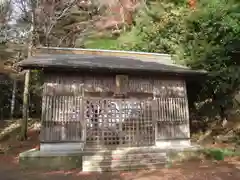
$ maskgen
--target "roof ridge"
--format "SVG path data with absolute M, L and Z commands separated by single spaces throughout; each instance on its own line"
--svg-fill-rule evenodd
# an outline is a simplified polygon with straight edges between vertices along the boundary
M 108 53 L 120 53 L 132 55 L 132 54 L 137 55 L 146 55 L 159 56 L 163 57 L 162 56 L 172 57 L 171 56 L 170 54 L 162 53 L 155 53 L 147 52 L 133 51 L 117 50 L 113 50 L 99 49 L 83 48 L 76 48 L 60 47 L 47 47 L 41 46 L 43 47 L 39 46 L 41 47 L 36 47 L 35 49 L 39 50 L 43 49 L 41 50 L 53 50 L 60 51 L 58 50 L 63 51 L 74 51 L 87 52 L 91 52 Z

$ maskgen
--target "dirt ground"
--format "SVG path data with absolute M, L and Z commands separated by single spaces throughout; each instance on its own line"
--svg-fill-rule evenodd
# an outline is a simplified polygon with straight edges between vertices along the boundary
M 21 170 L 17 164 L 17 160 L 14 156 L 10 155 L 1 155 L 0 166 L 0 180 L 43 180 L 47 179 L 56 180 L 116 180 L 240 180 L 240 159 L 228 159 L 224 161 L 220 162 L 214 162 L 208 161 L 200 162 L 198 161 L 186 162 L 182 164 L 176 165 L 170 168 L 163 168 L 156 170 L 141 170 L 133 172 L 122 172 L 100 173 L 84 173 L 76 169 L 69 171 L 53 171 L 27 170 Z
M 29 131 L 28 135 L 29 137 L 27 141 L 23 142 L 18 141 L 14 138 L 0 143 L 1 147 L 7 147 L 8 149 L 4 154 L 3 151 L 0 155 L 0 180 L 47 180 L 45 179 L 54 180 L 120 180 L 240 180 L 240 157 L 226 159 L 223 161 L 214 162 L 209 160 L 201 161 L 195 161 L 185 162 L 181 164 L 177 164 L 169 168 L 163 168 L 156 170 L 142 170 L 131 172 L 122 172 L 100 173 L 84 173 L 77 169 L 69 171 L 43 171 L 31 169 L 27 170 L 23 170 L 19 167 L 17 158 L 19 153 L 25 150 L 30 149 L 34 147 L 38 144 L 38 133 L 33 132 Z

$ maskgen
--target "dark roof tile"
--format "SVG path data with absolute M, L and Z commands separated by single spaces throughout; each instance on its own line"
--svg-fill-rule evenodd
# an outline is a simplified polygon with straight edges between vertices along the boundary
M 97 55 L 75 54 L 43 54 L 31 57 L 28 59 L 21 61 L 18 65 L 23 68 L 27 69 L 42 68 L 49 68 L 80 69 L 88 69 L 94 70 L 103 69 L 113 71 L 115 70 L 120 71 L 134 71 L 157 72 L 163 72 L 174 73 L 191 74 L 205 73 L 204 71 L 200 71 L 192 70 L 187 67 L 174 64 L 170 61 L 166 61 L 166 59 L 161 60 L 161 56 L 157 59 L 147 58 L 121 57 L 107 56 Z

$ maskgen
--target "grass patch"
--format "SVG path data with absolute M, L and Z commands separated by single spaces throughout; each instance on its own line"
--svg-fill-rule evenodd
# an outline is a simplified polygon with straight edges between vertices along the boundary
M 118 50 L 126 50 L 130 49 L 127 47 L 131 47 L 139 43 L 140 43 L 139 38 L 137 35 L 138 33 L 138 29 L 134 27 L 132 27 L 132 29 L 130 31 L 122 32 L 119 37 L 112 37 L 108 36 L 102 37 L 95 37 L 89 38 L 84 42 L 84 46 L 87 48 L 94 49 L 99 49 Z
M 202 152 L 206 158 L 208 158 L 220 161 L 220 160 L 224 160 L 225 157 L 229 157 L 240 156 L 240 152 L 238 151 L 232 150 L 234 149 L 228 149 L 216 148 L 212 148 L 210 149 L 204 149 Z
M 225 158 L 230 157 L 240 157 L 240 151 L 236 151 L 235 149 L 219 148 L 207 148 L 203 149 L 200 149 L 196 151 L 190 151 L 174 152 L 169 152 L 168 155 L 169 157 L 167 166 L 172 166 L 173 164 L 185 162 L 190 161 L 212 160 L 215 161 L 223 161 Z
M 98 38 L 100 39 L 90 39 L 85 42 L 85 46 L 86 48 L 95 49 L 117 49 L 118 45 L 118 41 L 116 39 L 108 38 L 100 38 L 102 39 Z

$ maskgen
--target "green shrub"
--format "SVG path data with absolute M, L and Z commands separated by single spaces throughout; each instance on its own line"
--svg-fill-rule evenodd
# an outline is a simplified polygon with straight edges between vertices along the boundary
M 234 150 L 228 149 L 214 148 L 212 149 L 205 149 L 204 148 L 203 153 L 207 158 L 214 159 L 220 161 L 220 160 L 224 160 L 225 157 L 239 156 L 240 154 L 239 154 L 240 152 L 235 152 Z

